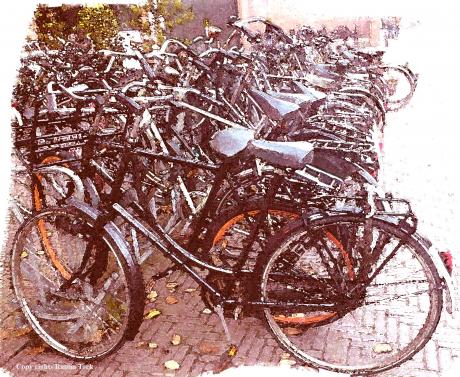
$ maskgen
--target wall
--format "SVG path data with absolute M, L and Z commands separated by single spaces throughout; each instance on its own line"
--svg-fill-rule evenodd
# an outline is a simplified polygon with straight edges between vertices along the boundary
M 181 38 L 187 38 L 191 39 L 196 36 L 204 34 L 204 27 L 203 23 L 205 19 L 209 20 L 211 25 L 217 26 L 223 29 L 223 36 L 227 36 L 230 32 L 226 26 L 227 21 L 231 15 L 238 15 L 237 0 L 183 0 L 184 7 L 193 6 L 193 11 L 195 16 L 193 20 L 184 25 L 181 25 L 174 28 L 172 35 Z
M 323 14 L 314 14 L 309 9 L 310 6 L 309 1 L 303 0 L 238 0 L 239 17 L 244 18 L 254 16 L 261 16 L 266 17 L 286 30 L 295 29 L 303 25 L 307 25 L 319 30 L 323 25 L 330 30 L 340 25 L 348 26 L 352 31 L 357 26 L 361 36 L 366 39 L 366 44 L 373 46 L 380 44 L 380 34 L 381 20 L 377 17 L 329 17 Z

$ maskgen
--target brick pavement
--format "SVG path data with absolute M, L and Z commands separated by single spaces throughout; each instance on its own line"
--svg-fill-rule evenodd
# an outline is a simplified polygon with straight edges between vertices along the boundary
M 127 342 L 119 351 L 98 362 L 83 366 L 67 359 L 46 348 L 40 348 L 41 343 L 32 332 L 22 335 L 9 336 L 1 342 L 0 365 L 13 375 L 30 375 L 31 368 L 37 376 L 55 376 L 72 375 L 93 377 L 120 376 L 126 377 L 143 376 L 197 376 L 208 371 L 218 372 L 230 367 L 264 365 L 280 368 L 277 373 L 286 373 L 285 366 L 278 366 L 284 352 L 278 345 L 261 320 L 247 317 L 238 321 L 228 320 L 229 329 L 234 341 L 238 346 L 238 355 L 228 364 L 221 356 L 227 346 L 223 329 L 217 315 L 202 313 L 205 306 L 201 299 L 197 284 L 184 273 L 176 271 L 173 275 L 156 283 L 154 288 L 159 294 L 156 302 L 146 304 L 146 310 L 154 308 L 161 310 L 162 314 L 152 319 L 143 321 L 139 332 L 134 341 Z M 382 376 L 421 377 L 436 377 L 443 376 L 460 354 L 460 332 L 457 322 L 452 321 L 444 312 L 440 324 L 433 338 L 420 353 L 400 367 L 381 374 Z M 2 330 L 10 330 L 27 328 L 14 302 L 12 293 L 7 283 L 7 274 L 2 274 L 1 311 Z M 176 372 L 165 369 L 164 363 L 169 360 L 176 360 L 181 366 Z M 181 338 L 180 345 L 171 345 L 171 339 L 174 334 L 179 334 Z M 164 302 L 167 296 L 177 297 L 178 303 L 171 305 Z M 172 293 L 166 286 L 166 282 L 176 282 L 177 286 Z M 388 328 L 393 328 L 390 317 L 387 323 L 375 321 Z M 306 367 L 301 367 L 303 372 L 310 372 L 314 375 L 321 375 Z M 404 328 L 399 326 L 399 336 L 403 336 Z M 149 343 L 156 343 L 158 348 L 149 348 Z

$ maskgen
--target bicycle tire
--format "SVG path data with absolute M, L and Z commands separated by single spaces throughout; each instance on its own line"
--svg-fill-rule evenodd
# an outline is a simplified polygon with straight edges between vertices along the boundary
M 311 240 L 318 236 L 319 231 L 345 226 L 349 229 L 362 230 L 362 241 L 353 243 L 338 235 L 349 254 L 353 256 L 358 244 L 364 243 L 363 249 L 377 252 L 377 246 L 382 249 L 378 254 L 390 256 L 391 252 L 385 251 L 386 246 L 398 242 L 409 251 L 409 259 L 405 260 L 403 266 L 398 259 L 395 264 L 393 258 L 403 258 L 399 248 L 388 262 L 395 270 L 388 270 L 388 264 L 379 271 L 375 280 L 384 283 L 374 284 L 384 286 L 387 296 L 380 296 L 380 303 L 393 294 L 396 300 L 404 298 L 404 305 L 390 306 L 372 316 L 369 309 L 378 301 L 347 309 L 330 320 L 318 324 L 293 326 L 296 331 L 286 332 L 275 319 L 277 311 L 265 307 L 264 312 L 266 324 L 281 346 L 301 361 L 316 367 L 337 372 L 365 374 L 380 372 L 396 367 L 412 357 L 429 341 L 437 326 L 441 315 L 443 298 L 441 281 L 434 264 L 426 250 L 417 240 L 392 224 L 373 218 L 366 220 L 361 217 L 350 215 L 342 216 L 325 216 L 311 221 L 308 228 L 302 218 L 293 222 L 279 232 L 267 243 L 270 249 L 265 255 L 264 267 L 260 271 L 260 292 L 262 300 L 269 301 L 269 283 L 270 275 L 278 259 L 291 249 L 294 254 L 296 247 L 296 243 L 306 245 L 298 241 L 303 237 Z M 404 288 L 403 282 L 384 280 L 384 273 L 394 273 L 394 279 L 411 275 L 412 281 L 416 286 L 427 285 L 428 290 L 429 308 L 425 314 L 410 312 L 407 308 L 414 303 L 407 289 L 406 296 L 391 291 Z M 327 284 L 332 285 L 332 273 L 328 280 L 320 279 L 322 273 L 318 267 L 316 271 L 305 273 L 303 282 L 313 278 L 322 283 L 318 292 L 314 291 L 314 285 L 307 286 L 310 290 L 309 297 L 324 295 Z M 423 279 L 417 280 L 414 268 L 415 262 L 422 266 L 419 275 L 423 274 Z M 414 338 L 407 340 L 415 331 L 415 322 L 418 318 L 422 321 Z M 426 299 L 423 306 L 417 301 L 414 306 L 421 312 L 428 305 Z M 353 328 L 353 322 L 359 326 L 368 324 L 370 335 L 360 327 Z M 370 284 L 364 291 L 364 299 L 369 299 L 368 292 L 372 289 Z M 360 264 L 359 259 L 355 259 L 354 271 Z M 307 254 L 313 259 L 312 250 L 305 249 Z M 342 342 L 346 347 L 337 348 L 337 342 Z M 330 298 L 330 301 L 340 303 L 339 298 Z M 371 363 L 363 362 L 366 356 L 370 357 Z M 381 232 L 376 240 L 376 229 Z M 360 275 L 355 271 L 358 280 Z M 366 234 L 365 226 L 369 227 Z
M 401 66 L 386 66 L 382 68 L 386 74 L 392 71 L 401 76 L 399 80 L 403 79 L 405 83 L 409 85 L 407 92 L 399 98 L 392 98 L 393 95 L 389 93 L 387 97 L 385 107 L 387 111 L 397 111 L 401 109 L 407 105 L 410 101 L 414 95 L 417 84 L 416 77 L 410 70 L 405 67 Z M 383 77 L 385 84 L 388 88 L 390 87 L 391 75 L 390 79 L 387 77 Z M 389 89 L 386 91 L 391 92 L 391 90 Z
M 241 228 L 245 226 L 244 222 L 253 222 L 256 217 L 263 211 L 264 206 L 264 202 L 263 198 L 254 197 L 245 201 L 240 205 L 235 205 L 225 209 L 219 213 L 219 216 L 210 224 L 206 230 L 206 236 L 203 240 L 200 246 L 201 252 L 208 254 L 213 252 L 213 248 L 220 248 L 219 244 L 226 244 L 225 250 L 231 248 L 230 242 L 237 243 L 246 241 L 243 239 L 235 240 L 235 233 L 243 233 L 242 229 L 234 229 L 239 226 Z M 281 224 L 285 225 L 287 220 L 292 219 L 296 219 L 300 216 L 300 212 L 296 210 L 294 206 L 286 202 L 282 202 L 275 199 L 272 203 L 268 204 L 267 213 L 271 218 L 270 231 L 273 233 L 275 228 L 280 228 Z M 255 243 L 259 244 L 258 251 L 262 252 L 264 243 L 259 236 Z M 228 250 L 230 258 L 237 258 L 236 252 L 232 252 Z M 252 248 L 252 254 L 256 252 L 254 244 Z
M 143 283 L 139 267 L 119 232 L 113 223 L 106 223 L 97 233 L 93 232 L 97 216 L 96 212 L 81 209 L 74 206 L 47 208 L 28 219 L 22 224 L 15 236 L 11 252 L 12 285 L 22 311 L 31 326 L 40 338 L 52 348 L 67 357 L 84 362 L 93 361 L 104 357 L 120 348 L 126 339 L 133 339 L 142 321 L 144 304 Z M 69 272 L 75 272 L 82 260 L 82 247 L 84 242 L 88 242 L 91 246 L 93 262 L 87 272 L 65 289 L 62 284 L 68 280 L 59 269 L 54 269 L 55 264 L 48 261 L 52 258 L 42 236 L 36 233 L 40 227 L 44 227 L 52 250 Z M 116 335 L 112 338 L 108 335 L 110 331 Z

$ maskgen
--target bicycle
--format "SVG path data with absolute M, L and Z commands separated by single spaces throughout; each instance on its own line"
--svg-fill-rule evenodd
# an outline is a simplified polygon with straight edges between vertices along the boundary
M 158 250 L 191 275 L 211 298 L 225 328 L 224 307 L 237 307 L 261 308 L 274 335 L 283 347 L 302 360 L 327 369 L 366 372 L 388 369 L 404 361 L 424 345 L 435 328 L 442 305 L 442 286 L 438 271 L 428 259 L 424 247 L 414 234 L 414 227 L 407 223 L 408 231 L 399 230 L 387 220 L 395 218 L 396 214 L 386 214 L 387 222 L 371 216 L 365 211 L 351 215 L 344 209 L 340 211 L 342 217 L 323 217 L 319 214 L 302 213 L 302 232 L 324 242 L 315 242 L 323 256 L 323 269 L 311 276 L 312 268 L 317 267 L 313 262 L 307 263 L 305 284 L 312 284 L 291 289 L 298 277 L 297 264 L 290 261 L 279 264 L 279 256 L 285 253 L 284 245 L 300 231 L 290 225 L 274 235 L 287 241 L 267 243 L 278 246 L 269 253 L 261 253 L 249 269 L 240 263 L 234 268 L 216 266 L 210 259 L 190 251 L 165 233 L 155 217 L 143 209 L 141 204 L 134 202 L 129 209 L 119 203 L 123 181 L 127 174 L 130 162 L 139 157 L 197 167 L 214 172 L 216 176 L 213 187 L 215 192 L 224 180 L 235 157 L 228 158 L 222 166 L 153 152 L 134 146 L 139 133 L 140 123 L 134 121 L 124 142 L 110 145 L 121 154 L 121 166 L 114 180 L 110 194 L 105 197 L 99 210 L 70 198 L 69 205 L 61 208 L 48 208 L 26 221 L 16 235 L 12 252 L 13 285 L 25 315 L 41 338 L 56 350 L 74 359 L 89 361 L 103 357 L 119 348 L 124 340 L 134 337 L 143 314 L 142 280 L 138 262 L 146 259 L 144 254 L 137 259 L 113 221 L 118 216 L 152 242 Z M 359 284 L 373 263 L 364 263 L 351 239 L 369 233 L 365 225 L 363 232 L 342 232 L 353 221 L 372 225 L 382 233 L 384 239 L 394 234 L 422 255 L 429 281 L 430 295 L 434 303 L 430 321 L 413 346 L 384 362 L 373 365 L 342 367 L 318 361 L 295 348 L 286 338 L 282 329 L 285 325 L 318 328 L 334 323 L 362 305 L 365 292 Z M 310 158 L 310 148 L 296 143 L 295 153 L 285 148 L 281 161 L 278 154 L 284 143 L 272 144 L 260 141 L 264 148 L 257 150 L 257 143 L 253 146 L 252 155 L 266 160 L 276 166 L 283 165 L 289 169 L 302 167 Z M 67 276 L 46 260 L 48 252 L 43 249 L 43 240 L 37 233 L 45 222 L 52 248 L 59 246 L 56 252 L 62 264 L 69 268 Z M 234 283 L 221 289 L 213 279 L 202 276 L 193 266 L 201 267 Z M 274 283 L 283 284 L 285 278 L 288 282 L 284 287 L 289 294 L 274 295 L 270 290 Z M 33 261 L 48 274 L 43 278 L 37 277 L 37 269 L 28 267 Z M 241 295 L 234 296 L 236 286 L 249 288 Z M 26 297 L 32 288 L 39 289 L 39 296 Z M 267 203 L 259 209 L 266 215 L 272 209 Z M 276 195 L 277 184 L 273 184 L 268 197 Z M 53 306 L 42 305 L 40 299 L 44 302 L 51 299 Z M 49 323 L 60 322 L 58 332 Z M 323 275 L 334 268 L 338 274 Z M 205 207 L 215 205 L 212 200 L 206 202 Z M 360 243 L 363 254 L 368 249 Z M 251 238 L 257 237 L 257 227 Z M 33 283 L 34 276 L 41 284 Z M 58 237 L 66 242 L 58 244 Z M 350 288 L 353 294 L 344 294 Z M 21 275 L 26 281 L 21 285 Z M 55 313 L 59 308 L 63 313 Z

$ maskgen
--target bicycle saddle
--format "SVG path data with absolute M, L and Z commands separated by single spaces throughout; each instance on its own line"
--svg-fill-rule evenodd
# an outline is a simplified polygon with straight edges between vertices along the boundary
M 367 59 L 377 58 L 381 58 L 384 54 L 384 51 L 380 50 L 372 49 L 368 48 L 368 49 L 359 50 L 355 52 L 356 54 L 357 55 Z
M 250 154 L 263 160 L 271 164 L 278 166 L 294 168 L 299 169 L 304 167 L 313 160 L 313 151 L 314 147 L 313 144 L 304 141 L 290 142 L 281 142 L 261 140 L 250 140 L 247 149 Z
M 275 98 L 285 101 L 291 102 L 299 106 L 302 111 L 306 111 L 326 98 L 326 94 L 313 89 L 307 88 L 305 86 L 305 90 L 303 90 L 303 93 L 287 93 L 281 92 L 269 91 L 266 93 Z
M 251 89 L 250 91 L 254 98 L 254 99 L 264 112 L 269 118 L 275 121 L 280 121 L 293 119 L 297 114 L 300 108 L 297 104 L 284 100 L 275 97 L 269 94 L 259 90 Z
M 232 157 L 245 150 L 251 155 L 261 159 L 271 164 L 278 166 L 296 168 L 302 168 L 313 160 L 313 144 L 304 141 L 292 142 L 281 142 L 261 140 L 254 140 L 254 131 L 246 129 L 232 128 L 218 131 L 214 134 L 210 143 L 212 149 L 216 152 L 226 157 Z
M 336 67 L 332 66 L 329 64 L 317 64 L 313 65 L 314 73 L 322 78 L 324 78 L 334 80 L 340 80 L 340 76 L 336 71 Z
M 211 148 L 216 152 L 226 157 L 232 157 L 246 148 L 248 144 L 248 142 L 254 138 L 254 131 L 249 129 L 232 128 L 228 128 L 223 130 L 217 131 L 212 137 L 210 144 Z
M 321 89 L 325 89 L 327 90 L 335 88 L 337 86 L 337 82 L 335 80 L 324 77 L 314 74 L 306 74 L 302 77 L 311 85 L 317 87 Z

